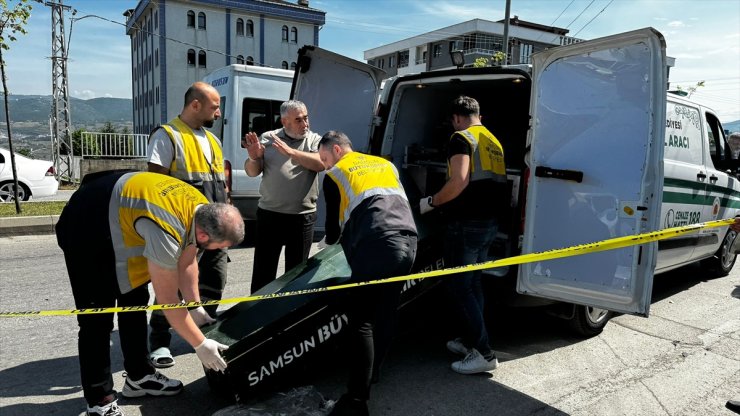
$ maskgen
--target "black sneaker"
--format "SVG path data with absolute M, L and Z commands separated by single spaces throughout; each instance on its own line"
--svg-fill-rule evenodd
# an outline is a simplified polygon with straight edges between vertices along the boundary
M 134 397 L 141 397 L 146 395 L 159 396 L 170 396 L 178 394 L 182 391 L 183 385 L 179 380 L 170 379 L 159 372 L 148 375 L 137 381 L 133 381 L 127 375 L 124 387 L 122 392 L 123 396 L 131 398 Z
M 367 401 L 356 399 L 350 397 L 345 394 L 337 401 L 329 415 L 330 416 L 369 416 L 369 412 L 367 406 Z
M 124 416 L 124 414 L 117 404 L 115 400 L 110 403 L 101 406 L 97 405 L 93 407 L 88 407 L 86 414 L 88 416 Z

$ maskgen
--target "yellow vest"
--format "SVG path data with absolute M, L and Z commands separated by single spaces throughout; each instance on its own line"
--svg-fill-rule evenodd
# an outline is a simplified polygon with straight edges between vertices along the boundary
M 143 255 L 145 241 L 135 229 L 135 224 L 138 219 L 147 218 L 153 221 L 165 232 L 173 237 L 183 249 L 187 242 L 187 238 L 193 224 L 196 206 L 209 203 L 207 199 L 195 188 L 178 179 L 156 173 L 142 172 L 134 172 L 121 177 L 114 189 L 111 199 L 109 219 L 116 264 L 116 275 L 122 294 L 147 283 L 150 279 L 147 260 Z
M 396 195 L 408 200 L 399 179 L 397 171 L 394 165 L 385 159 L 356 152 L 351 152 L 344 155 L 327 173 L 338 186 L 340 195 L 339 223 L 342 229 L 348 220 L 353 209 L 359 205 L 366 198 L 377 195 Z
M 506 182 L 506 172 L 503 148 L 497 138 L 482 125 L 474 125 L 465 130 L 455 132 L 467 140 L 471 148 L 470 162 L 470 182 L 485 179 L 492 179 L 498 182 Z M 448 160 L 448 177 L 450 168 Z
M 203 129 L 211 147 L 211 163 L 209 164 L 203 152 L 209 149 L 202 150 L 192 129 L 177 116 L 167 124 L 161 126 L 167 133 L 173 145 L 174 153 L 173 161 L 169 167 L 170 175 L 203 189 L 207 191 L 208 181 L 225 182 L 224 165 L 224 160 L 220 142 L 209 130 Z

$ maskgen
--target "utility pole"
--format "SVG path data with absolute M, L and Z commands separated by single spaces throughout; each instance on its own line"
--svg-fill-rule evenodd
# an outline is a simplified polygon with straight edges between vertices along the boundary
M 504 23 L 503 44 L 503 52 L 505 53 L 505 57 L 504 64 L 511 62 L 509 55 L 509 34 L 510 16 L 510 12 L 511 0 L 506 0 L 505 15 Z
M 52 22 L 52 110 L 51 114 L 52 134 L 52 150 L 55 169 L 58 180 L 67 181 L 73 181 L 73 155 L 72 136 L 70 130 L 71 121 L 68 88 L 67 57 L 67 47 L 65 43 L 64 16 L 64 11 L 69 10 L 70 6 L 63 5 L 61 0 L 56 1 L 50 0 L 44 3 L 51 8 Z

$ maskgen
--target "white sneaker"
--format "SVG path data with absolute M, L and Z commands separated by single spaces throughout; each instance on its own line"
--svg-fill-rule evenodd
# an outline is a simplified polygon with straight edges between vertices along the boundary
M 462 338 L 456 338 L 453 340 L 449 340 L 446 344 L 447 349 L 452 353 L 464 356 L 468 355 L 470 351 L 462 342 Z
M 452 370 L 461 374 L 473 374 L 491 371 L 497 367 L 498 363 L 497 359 L 495 355 L 490 360 L 486 360 L 475 348 L 471 348 L 467 356 L 460 361 L 453 362 L 451 365 Z
M 123 411 L 117 406 L 117 401 L 114 401 L 103 406 L 88 407 L 86 414 L 88 416 L 124 416 Z
M 170 396 L 178 394 L 182 391 L 183 385 L 179 380 L 170 379 L 159 372 L 153 374 L 147 375 L 138 381 L 134 381 L 127 377 L 125 383 L 122 393 L 124 397 L 141 397 L 146 395 L 159 396 Z

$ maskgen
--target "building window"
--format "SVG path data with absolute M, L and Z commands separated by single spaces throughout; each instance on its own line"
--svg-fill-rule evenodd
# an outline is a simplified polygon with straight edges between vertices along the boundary
M 159 104 L 159 87 L 156 87 L 156 104 Z
M 239 64 L 244 64 L 245 62 L 244 57 L 242 55 L 238 55 L 236 58 L 236 63 Z
M 158 13 L 155 9 L 154 16 L 154 25 L 155 31 L 158 27 Z
M 198 63 L 199 67 L 204 68 L 206 68 L 207 64 L 206 59 L 206 52 L 202 50 L 198 52 Z
M 384 59 L 380 59 L 379 64 L 379 68 L 383 69 L 385 66 L 385 59 L 383 58 Z
M 194 49 L 188 49 L 187 54 L 187 62 L 188 66 L 195 66 L 196 64 L 196 57 Z
M 399 53 L 399 54 L 398 68 L 407 67 L 409 63 L 409 52 L 410 51 L 406 50 Z
M 296 27 L 292 27 L 291 30 L 291 43 L 297 43 L 298 33 L 297 29 Z
M 287 26 L 283 26 L 282 29 L 282 41 L 287 43 L 288 41 L 288 28 Z
M 159 56 L 158 55 L 158 49 L 155 49 L 155 67 L 158 67 Z
M 246 61 L 246 65 L 254 65 L 254 60 L 252 56 L 247 56 Z
M 191 10 L 190 9 L 187 13 L 187 27 L 195 27 L 195 13 Z
M 251 37 L 255 36 L 254 35 L 254 24 L 252 20 L 247 20 L 246 25 L 246 36 Z
M 287 61 L 282 61 L 281 65 L 282 69 L 288 69 L 288 65 Z
M 394 68 L 395 66 L 395 56 L 389 56 L 388 61 L 389 68 Z
M 199 12 L 198 15 L 198 29 L 206 30 L 206 17 L 205 13 L 201 12 Z
M 442 46 L 441 44 L 437 44 L 433 46 L 433 57 L 440 57 L 442 54 Z
M 239 18 L 238 18 L 236 22 L 236 35 L 239 36 L 244 36 L 244 23 L 243 19 Z
M 291 62 L 290 67 L 291 70 L 295 70 L 296 68 L 296 62 Z

